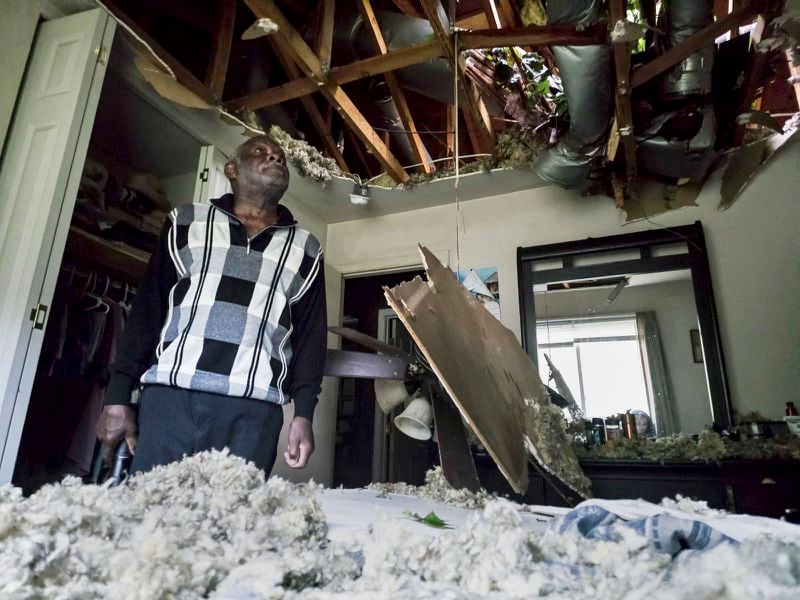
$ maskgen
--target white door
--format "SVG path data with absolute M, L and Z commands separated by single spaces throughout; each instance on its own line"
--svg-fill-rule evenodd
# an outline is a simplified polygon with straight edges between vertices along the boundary
M 112 41 L 116 24 L 102 10 L 97 9 L 40 24 L 7 142 L 3 162 L 0 168 L 0 485 L 11 480 L 46 324 L 47 310 L 53 295 Z
M 202 147 L 195 186 L 194 202 L 208 203 L 210 199 L 217 198 L 232 191 L 229 181 L 224 173 L 224 167 L 228 159 L 222 152 L 212 145 Z

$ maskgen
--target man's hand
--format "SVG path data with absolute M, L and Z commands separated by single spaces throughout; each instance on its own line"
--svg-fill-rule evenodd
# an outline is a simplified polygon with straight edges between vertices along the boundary
M 304 417 L 294 417 L 290 424 L 288 439 L 288 447 L 284 454 L 285 461 L 288 466 L 295 469 L 300 469 L 306 466 L 309 458 L 314 450 L 314 440 L 312 424 L 310 420 Z
M 103 410 L 97 424 L 97 434 L 98 438 L 104 446 L 103 451 L 104 459 L 108 463 L 113 452 L 120 440 L 125 439 L 132 455 L 135 453 L 138 431 L 136 413 L 131 407 L 124 405 L 106 405 Z

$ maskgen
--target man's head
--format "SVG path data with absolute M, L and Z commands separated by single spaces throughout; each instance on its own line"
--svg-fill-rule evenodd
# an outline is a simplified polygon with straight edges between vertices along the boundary
M 284 153 L 280 147 L 273 139 L 266 135 L 261 135 L 252 138 L 243 143 L 235 150 L 232 158 L 225 166 L 224 171 L 230 182 L 235 195 L 244 194 L 250 197 L 259 196 L 265 196 L 268 201 L 277 203 L 288 187 L 289 181 L 289 174 Z

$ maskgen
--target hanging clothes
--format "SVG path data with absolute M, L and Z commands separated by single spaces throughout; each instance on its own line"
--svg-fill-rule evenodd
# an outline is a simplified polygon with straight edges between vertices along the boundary
M 85 476 L 89 475 L 96 446 L 95 425 L 102 409 L 105 392 L 109 379 L 109 367 L 115 357 L 117 345 L 129 310 L 127 285 L 113 284 L 109 278 L 92 274 L 80 282 L 73 271 L 64 270 L 59 278 L 53 300 L 51 317 L 48 323 L 20 446 L 19 457 L 15 470 L 14 482 L 30 492 L 43 484 L 59 480 L 66 474 Z M 111 289 L 124 291 L 124 297 L 118 301 L 109 297 Z

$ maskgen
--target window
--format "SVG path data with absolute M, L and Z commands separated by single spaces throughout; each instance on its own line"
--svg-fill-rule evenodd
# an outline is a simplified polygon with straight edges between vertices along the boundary
M 561 320 L 553 320 L 537 323 L 539 370 L 542 381 L 556 389 L 555 383 L 550 380 L 550 369 L 544 355 L 548 355 L 554 366 L 560 373 L 573 396 L 583 410 L 587 418 L 610 416 L 630 410 L 642 410 L 649 415 L 654 414 L 649 405 L 647 389 L 638 338 L 635 316 L 627 316 Z

